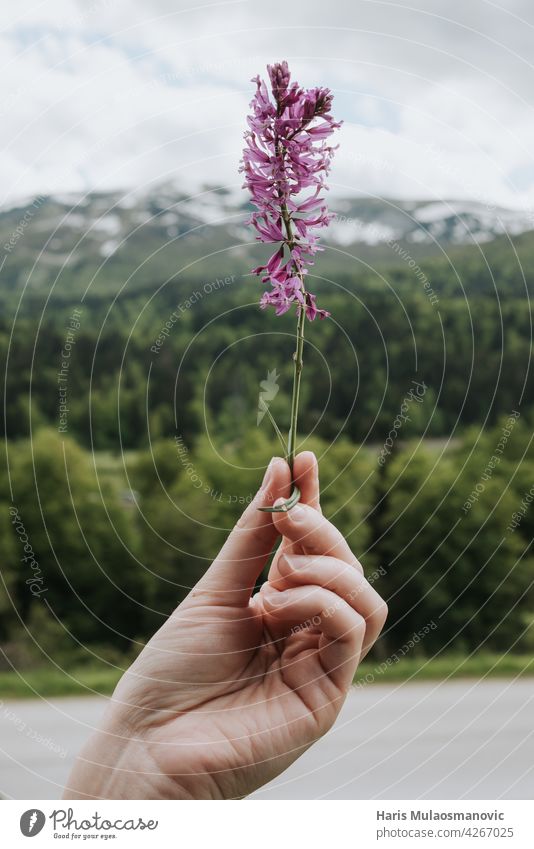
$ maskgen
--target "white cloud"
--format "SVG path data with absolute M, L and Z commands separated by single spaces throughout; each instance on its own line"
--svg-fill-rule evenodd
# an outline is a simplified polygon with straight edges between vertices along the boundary
M 228 2 L 193 6 L 192 2 L 124 0 L 30 2 L 17 10 L 12 6 L 0 37 L 3 87 L 0 104 L 5 143 L 0 159 L 0 178 L 5 200 L 35 192 L 141 186 L 172 177 L 188 188 L 209 181 L 240 186 L 237 168 L 248 100 L 253 92 L 249 79 L 273 59 L 288 57 L 296 75 L 305 85 L 327 84 L 336 91 L 338 112 L 345 120 L 338 159 L 331 175 L 335 190 L 407 197 L 474 197 L 512 206 L 534 205 L 530 143 L 533 126 L 534 71 L 530 62 L 533 11 L 526 1 L 510 0 L 503 9 L 488 0 L 440 0 L 391 2 L 378 0 L 333 0 L 327 5 L 316 0 Z

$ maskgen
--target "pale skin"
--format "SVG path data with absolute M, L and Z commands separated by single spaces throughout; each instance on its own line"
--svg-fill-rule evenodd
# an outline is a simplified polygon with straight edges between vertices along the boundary
M 243 798 L 281 773 L 332 726 L 350 688 L 358 664 L 376 640 L 388 615 L 385 603 L 364 577 L 362 568 L 341 534 L 320 512 L 317 461 L 309 451 L 296 457 L 294 473 L 302 493 L 301 503 L 286 513 L 264 513 L 257 510 L 290 495 L 290 469 L 282 458 L 273 458 L 260 488 L 205 575 L 154 636 L 118 684 L 101 726 L 80 754 L 65 788 L 65 799 L 220 799 Z M 282 540 L 260 592 L 252 596 L 253 588 L 278 538 Z

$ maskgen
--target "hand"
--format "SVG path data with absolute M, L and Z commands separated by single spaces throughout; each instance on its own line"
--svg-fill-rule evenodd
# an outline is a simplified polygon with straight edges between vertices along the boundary
M 66 788 L 65 798 L 190 799 L 242 798 L 278 775 L 333 725 L 350 687 L 360 659 L 376 640 L 386 619 L 387 606 L 364 578 L 361 567 L 339 531 L 320 513 L 317 465 L 314 455 L 307 451 L 296 457 L 295 470 L 303 501 L 287 513 L 264 513 L 256 510 L 290 494 L 290 467 L 281 458 L 272 459 L 258 494 L 243 514 L 210 569 L 150 641 L 120 681 L 111 700 L 102 726 L 79 756 Z M 272 563 L 268 580 L 253 598 L 252 590 L 279 535 L 283 541 Z

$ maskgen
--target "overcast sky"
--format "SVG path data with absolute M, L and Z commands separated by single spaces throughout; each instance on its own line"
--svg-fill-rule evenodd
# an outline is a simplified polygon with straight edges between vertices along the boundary
M 270 61 L 287 58 L 295 76 L 304 86 L 327 85 L 335 92 L 335 115 L 345 120 L 331 183 L 335 193 L 408 198 L 471 198 L 518 208 L 534 208 L 534 4 L 528 0 L 420 0 L 389 2 L 373 0 L 245 0 L 204 4 L 186 0 L 45 0 L 4 4 L 0 37 L 2 150 L 0 154 L 0 203 L 37 193 L 140 187 L 170 179 L 191 191 L 206 182 L 237 188 L 241 182 L 237 169 L 248 103 L 253 90 L 250 79 Z

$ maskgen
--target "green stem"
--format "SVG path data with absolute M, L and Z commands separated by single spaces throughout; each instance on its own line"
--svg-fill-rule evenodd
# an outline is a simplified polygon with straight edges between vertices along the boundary
M 290 428 L 288 438 L 288 463 L 290 467 L 292 475 L 292 483 L 295 487 L 293 476 L 293 469 L 295 457 L 297 433 L 300 390 L 301 378 L 303 366 L 304 329 L 305 317 L 305 308 L 302 306 L 299 313 L 297 325 L 297 332 L 296 349 L 294 355 L 294 374 L 293 389 L 291 409 Z
M 269 418 L 277 436 L 281 444 L 283 449 L 286 456 L 288 455 L 288 448 L 281 433 L 275 420 L 266 404 L 265 411 Z
M 306 314 L 305 309 L 305 304 L 302 304 L 299 309 L 297 324 L 296 349 L 293 356 L 294 362 L 294 373 L 290 423 L 287 451 L 287 461 L 291 470 L 292 491 L 291 496 L 284 503 L 274 507 L 257 508 L 264 512 L 286 512 L 300 500 L 300 491 L 295 482 L 294 475 L 294 465 L 296 446 L 301 378 L 303 363 L 304 331 Z M 290 251 L 295 244 L 294 236 L 291 225 L 291 220 L 287 206 L 284 201 L 281 205 L 281 211 L 287 236 L 288 246 Z M 301 282 L 302 290 L 305 299 L 305 287 L 302 273 L 298 272 L 298 276 Z

